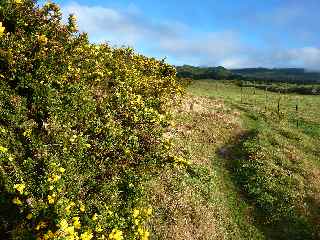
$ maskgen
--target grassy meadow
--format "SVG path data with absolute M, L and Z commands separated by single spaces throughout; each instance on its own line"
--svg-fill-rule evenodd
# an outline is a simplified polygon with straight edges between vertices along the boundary
M 191 84 L 181 107 L 174 112 L 176 126 L 168 130 L 167 135 L 174 140 L 175 146 L 174 151 L 184 155 L 186 159 L 190 159 L 190 165 L 177 171 L 167 168 L 163 169 L 158 178 L 151 180 L 147 187 L 150 193 L 149 201 L 155 204 L 155 214 L 149 224 L 153 234 L 153 239 L 319 239 L 320 208 L 320 151 L 318 147 L 320 143 L 320 113 L 317 109 L 320 105 L 320 96 L 286 94 L 282 94 L 249 88 L 242 88 L 231 83 L 211 80 L 198 80 Z

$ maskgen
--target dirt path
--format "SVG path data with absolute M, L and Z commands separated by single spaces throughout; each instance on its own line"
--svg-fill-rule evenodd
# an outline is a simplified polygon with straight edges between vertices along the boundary
M 167 137 L 172 138 L 176 146 L 174 151 L 179 153 L 191 162 L 190 167 L 186 168 L 180 167 L 164 169 L 157 180 L 151 183 L 151 202 L 156 204 L 155 215 L 150 225 L 153 233 L 152 239 L 173 239 L 177 240 L 214 239 L 261 239 L 257 229 L 249 223 L 250 219 L 245 214 L 247 207 L 239 198 L 220 156 L 223 151 L 222 147 L 237 133 L 241 131 L 239 117 L 240 113 L 225 106 L 224 102 L 220 100 L 214 100 L 204 97 L 187 96 L 180 108 L 175 111 L 176 126 L 168 130 Z

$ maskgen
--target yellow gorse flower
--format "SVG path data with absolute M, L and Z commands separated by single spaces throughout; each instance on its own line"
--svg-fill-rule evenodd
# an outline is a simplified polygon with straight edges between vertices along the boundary
M 133 212 L 133 217 L 135 218 L 139 216 L 140 212 L 138 209 L 134 209 Z
M 81 228 L 81 224 L 79 219 L 81 218 L 78 217 L 73 217 L 73 222 L 74 220 L 73 225 L 75 229 L 80 229 Z
M 91 240 L 93 238 L 93 234 L 90 232 L 84 232 L 84 233 L 80 235 L 80 239 L 83 240 Z
M 12 202 L 17 205 L 19 206 L 22 205 L 22 201 L 17 197 L 13 199 Z
M 138 230 L 138 232 L 141 238 L 141 240 L 148 240 L 150 235 L 149 231 L 147 230 L 142 229 L 144 228 L 139 227 Z
M 70 18 L 72 21 L 76 21 L 77 19 L 77 17 L 76 16 L 72 14 L 71 16 L 70 14 Z
M 8 150 L 8 148 L 1 146 L 0 147 L 0 152 L 6 153 Z M 1 34 L 1 21 L 0 23 L 0 36 Z
M 73 229 L 75 229 L 74 226 L 71 226 L 67 227 L 67 228 L 65 232 L 72 236 L 76 234 L 75 230 Z
M 16 184 L 14 185 L 14 189 L 15 189 L 21 194 L 23 194 L 23 192 L 25 188 L 25 184 Z
M 47 37 L 44 35 L 38 35 L 38 41 L 42 44 L 46 45 L 48 41 Z
M 14 0 L 14 3 L 16 4 L 20 4 L 24 1 L 20 0 Z
M 139 225 L 140 221 L 139 219 L 134 219 L 134 223 L 135 225 Z
M 56 236 L 55 235 L 50 229 L 44 236 L 44 238 L 43 236 L 44 240 L 47 240 L 52 239 Z
M 55 202 L 55 198 L 56 194 L 54 192 L 52 195 L 48 195 L 47 200 L 48 198 L 48 203 L 51 204 L 53 204 Z
M 109 239 L 112 240 L 123 240 L 123 238 L 122 231 L 117 229 L 113 229 L 113 230 L 109 235 Z
M 96 221 L 98 219 L 98 215 L 99 214 L 95 213 L 92 218 L 93 221 Z
M 0 36 L 4 33 L 5 29 L 6 28 L 2 26 L 2 22 L 0 22 Z M 0 151 L 1 151 L 1 150 L 0 149 Z
M 37 225 L 35 229 L 38 230 L 39 230 L 46 227 L 47 225 L 45 222 L 41 221 L 40 221 L 38 225 Z
M 96 230 L 96 232 L 100 233 L 104 230 L 103 229 L 100 225 L 98 225 L 95 230 Z
M 71 213 L 71 208 L 76 205 L 75 204 L 74 202 L 70 202 L 70 204 L 68 204 L 65 208 L 66 213 L 69 214 Z
M 84 212 L 85 210 L 85 205 L 84 204 L 80 202 L 80 208 L 79 208 L 81 212 Z
M 60 229 L 64 232 L 66 232 L 66 231 L 68 227 L 68 223 L 66 219 L 62 219 L 59 223 L 59 225 Z
M 51 182 L 56 182 L 61 179 L 61 176 L 54 174 L 50 177 L 49 178 L 48 180 Z
M 149 208 L 144 209 L 145 214 L 148 216 L 150 216 L 151 215 L 153 210 L 152 207 L 147 207 Z
M 149 231 L 146 230 L 142 236 L 141 235 L 141 240 L 148 240 L 150 235 Z
M 97 239 L 102 240 L 106 239 L 105 235 L 102 234 L 102 235 Z

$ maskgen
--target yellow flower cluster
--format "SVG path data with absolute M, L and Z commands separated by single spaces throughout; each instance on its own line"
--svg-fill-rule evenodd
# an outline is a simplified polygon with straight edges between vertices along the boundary
M 186 165 L 190 165 L 190 162 L 185 159 L 184 158 L 175 156 L 174 158 L 174 162 L 178 164 Z
M 145 229 L 141 226 L 143 222 L 141 221 L 143 218 L 143 217 L 147 218 L 148 217 L 152 214 L 152 208 L 150 207 L 148 208 L 147 208 L 140 210 L 136 208 L 134 209 L 132 214 L 134 219 L 134 223 L 137 227 L 137 231 L 136 234 L 139 235 L 141 240 L 148 240 L 150 235 L 149 231 Z
M 79 200 L 80 207 L 81 208 L 79 208 L 81 212 L 84 212 L 85 210 L 85 205 L 80 201 Z
M 5 28 L 6 27 L 2 26 L 2 22 L 0 22 L 0 36 L 4 33 L 5 29 Z
M 14 189 L 15 189 L 22 195 L 25 188 L 25 184 L 16 184 L 14 185 Z
M 75 15 L 72 14 L 70 15 L 68 21 L 69 19 L 69 26 L 71 31 L 77 31 L 78 29 L 77 24 L 76 20 L 77 22 L 77 19 Z
M 44 240 L 47 240 L 54 239 L 55 235 L 50 229 L 43 237 Z
M 138 233 L 140 236 L 141 240 L 148 240 L 150 235 L 149 231 L 144 229 L 140 227 L 138 227 Z
M 20 0 L 14 0 L 14 3 L 16 4 L 20 4 L 24 1 Z
M 38 232 L 39 230 L 47 227 L 47 223 L 46 223 L 42 221 L 39 222 L 39 223 L 35 228 Z
M 111 233 L 109 235 L 109 239 L 112 240 L 123 240 L 123 235 L 122 231 L 117 229 L 113 229 Z
M 80 218 L 78 217 L 74 217 L 72 218 L 73 220 L 73 225 L 75 229 L 80 229 L 81 227 Z
M 84 233 L 80 235 L 80 239 L 83 240 L 91 240 L 93 238 L 93 234 L 90 232 L 84 232 Z
M 69 226 L 68 221 L 66 219 L 62 219 L 59 223 L 58 225 L 59 229 L 56 233 L 56 235 L 62 235 L 66 237 L 63 239 L 73 240 L 77 240 L 79 239 L 78 234 L 75 230 L 75 226 L 73 225 Z M 55 234 L 54 235 L 51 231 L 46 234 L 49 234 L 54 236 Z M 48 239 L 55 239 L 51 236 L 48 236 Z
M 52 195 L 48 195 L 47 200 L 48 198 L 48 203 L 50 204 L 54 204 L 56 195 L 54 192 Z
M 96 232 L 100 233 L 104 230 L 103 229 L 100 225 L 98 225 L 95 230 L 96 230 Z
M 8 148 L 1 146 L 0 147 L 0 152 L 6 153 L 8 150 Z
M 44 35 L 38 35 L 37 38 L 38 38 L 38 42 L 41 44 L 46 45 L 48 41 L 47 37 Z
M 136 218 L 139 216 L 140 212 L 140 210 L 138 209 L 134 209 L 133 212 L 133 217 Z
M 74 22 L 78 21 L 77 20 L 77 17 L 76 16 L 72 14 L 71 16 L 70 14 L 70 19 Z
M 150 216 L 152 214 L 153 210 L 151 207 L 147 208 L 145 211 L 147 216 Z
M 92 216 L 92 220 L 95 221 L 98 219 L 98 214 L 96 213 Z
M 70 137 L 70 142 L 72 142 L 72 143 L 76 140 L 77 136 L 78 135 L 72 135 L 71 139 Z
M 22 204 L 22 201 L 17 197 L 15 197 L 12 201 L 13 203 L 19 206 L 23 205 Z
M 23 132 L 23 136 L 26 137 L 30 138 L 31 136 L 32 131 L 33 130 L 29 129 Z
M 56 174 L 52 174 L 54 175 L 50 176 L 48 180 L 50 181 L 48 182 L 56 182 L 60 180 L 61 178 L 61 176 Z
M 70 202 L 67 206 L 68 207 L 65 207 L 66 214 L 69 215 L 71 212 L 71 208 L 76 205 L 75 204 L 74 202 Z

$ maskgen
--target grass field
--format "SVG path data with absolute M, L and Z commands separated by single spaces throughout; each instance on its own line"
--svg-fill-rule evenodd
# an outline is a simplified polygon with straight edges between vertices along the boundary
M 168 137 L 172 138 L 176 145 L 175 151 L 182 153 L 192 163 L 187 167 L 165 168 L 159 178 L 150 182 L 150 201 L 156 205 L 154 217 L 150 223 L 154 239 L 320 239 L 320 151 L 319 147 L 320 143 L 320 96 L 313 96 L 271 93 L 251 88 L 242 88 L 230 83 L 207 80 L 193 82 L 190 87 L 181 107 L 175 111 L 176 126 L 168 131 Z

